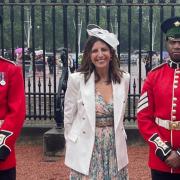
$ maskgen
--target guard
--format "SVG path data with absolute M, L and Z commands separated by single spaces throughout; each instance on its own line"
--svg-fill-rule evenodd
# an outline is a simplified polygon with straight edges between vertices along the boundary
M 180 17 L 173 17 L 164 21 L 161 25 L 161 30 L 165 33 L 166 39 L 166 44 L 167 50 L 170 56 L 170 60 L 166 63 L 162 64 L 149 72 L 143 86 L 141 95 L 139 101 L 138 105 L 137 114 L 138 126 L 141 133 L 144 138 L 148 143 L 149 147 L 149 160 L 148 164 L 151 170 L 152 180 L 180 180 Z
M 2 57 L 0 57 L 0 180 L 15 180 L 16 178 L 16 170 L 15 147 L 15 143 L 18 137 L 24 122 L 25 116 L 25 102 L 24 83 L 20 67 L 16 66 L 16 64 Z

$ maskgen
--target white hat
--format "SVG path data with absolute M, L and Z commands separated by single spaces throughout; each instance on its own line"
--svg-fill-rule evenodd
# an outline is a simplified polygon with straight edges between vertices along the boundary
M 101 39 L 104 41 L 116 50 L 116 49 L 119 44 L 119 42 L 115 34 L 113 33 L 108 32 L 110 31 L 105 30 L 98 26 L 94 24 L 89 24 L 87 27 L 87 31 L 89 36 L 93 36 Z M 92 27 L 92 28 L 89 27 L 93 26 Z

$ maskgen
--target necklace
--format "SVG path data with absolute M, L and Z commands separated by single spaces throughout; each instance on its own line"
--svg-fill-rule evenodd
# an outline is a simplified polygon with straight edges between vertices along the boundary
M 99 81 L 100 84 L 105 84 L 109 82 L 110 81 Z

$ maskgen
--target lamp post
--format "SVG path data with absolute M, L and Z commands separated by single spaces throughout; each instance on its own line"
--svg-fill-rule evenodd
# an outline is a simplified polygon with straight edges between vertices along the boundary
M 80 54 L 80 47 L 81 37 L 82 25 L 82 21 L 81 18 L 78 24 L 78 54 Z
M 78 54 L 80 54 L 80 46 L 81 38 L 82 24 L 82 19 L 80 17 L 80 11 L 78 14 L 78 20 L 76 21 L 76 18 L 74 21 L 74 26 L 75 30 L 76 28 L 77 27 L 78 31 Z M 79 22 L 77 24 L 77 26 L 76 26 L 76 22 Z
M 27 46 L 29 49 L 30 45 L 30 41 L 31 29 L 32 26 L 31 25 L 31 18 L 30 14 L 29 10 L 30 12 L 29 8 L 26 9 L 27 13 L 27 19 L 28 20 L 24 21 L 24 25 L 25 35 L 27 42 Z
M 36 26 L 37 30 L 37 35 L 38 39 L 37 37 L 38 43 L 37 41 L 38 49 L 40 49 L 40 38 L 41 40 L 40 31 L 40 26 L 38 25 Z

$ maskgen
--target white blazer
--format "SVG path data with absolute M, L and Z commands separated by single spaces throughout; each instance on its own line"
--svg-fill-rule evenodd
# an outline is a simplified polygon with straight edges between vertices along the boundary
M 64 121 L 65 133 L 66 145 L 65 164 L 69 167 L 83 174 L 88 175 L 93 148 L 95 140 L 95 123 L 96 119 L 95 108 L 95 80 L 93 72 L 90 78 L 85 85 L 84 81 L 84 75 L 79 73 L 70 74 L 68 81 L 68 84 L 65 96 L 64 109 Z M 124 167 L 128 164 L 127 148 L 126 141 L 126 135 L 123 124 L 123 120 L 125 111 L 125 107 L 127 99 L 129 86 L 129 81 L 130 77 L 128 73 L 123 73 L 123 77 L 120 84 L 113 84 L 113 96 L 114 118 L 115 141 L 118 170 L 122 169 Z

